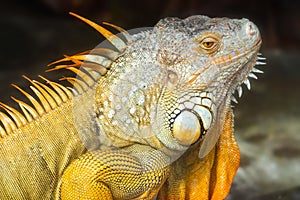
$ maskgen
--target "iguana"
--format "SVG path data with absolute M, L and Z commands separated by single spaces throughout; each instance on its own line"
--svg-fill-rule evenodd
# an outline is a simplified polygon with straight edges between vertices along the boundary
M 241 86 L 243 82 L 250 88 L 248 77 L 257 78 L 253 72 L 262 73 L 254 65 L 264 64 L 264 58 L 259 56 L 258 51 L 261 45 L 261 38 L 257 27 L 247 19 L 211 18 L 204 16 L 192 16 L 185 19 L 173 18 L 162 19 L 151 29 L 132 34 L 113 24 L 103 23 L 107 26 L 122 33 L 117 35 L 85 18 L 71 13 L 97 30 L 113 45 L 107 49 L 106 44 L 92 50 L 69 56 L 51 64 L 54 70 L 66 69 L 75 73 L 77 77 L 63 77 L 73 84 L 71 88 L 39 76 L 45 83 L 24 77 L 31 83 L 30 88 L 36 97 L 17 86 L 12 85 L 27 97 L 30 103 L 11 97 L 19 105 L 20 111 L 1 102 L 0 119 L 2 123 L 0 127 L 0 199 L 154 199 L 224 199 L 229 192 L 232 181 L 239 164 L 239 150 L 233 135 L 233 116 L 231 105 L 236 89 L 240 97 L 242 92 Z

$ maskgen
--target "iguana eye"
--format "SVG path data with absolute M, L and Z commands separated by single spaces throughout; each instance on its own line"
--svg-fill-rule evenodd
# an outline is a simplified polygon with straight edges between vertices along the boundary
M 204 38 L 200 43 L 201 48 L 203 48 L 205 50 L 210 50 L 214 49 L 217 45 L 218 42 L 215 38 L 211 37 L 206 37 L 208 38 Z

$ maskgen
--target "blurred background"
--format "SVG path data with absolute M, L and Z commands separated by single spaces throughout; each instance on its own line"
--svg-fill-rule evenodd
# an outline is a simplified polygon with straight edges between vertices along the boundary
M 148 26 L 154 26 L 159 19 L 168 16 L 176 16 L 181 18 L 199 14 L 214 17 L 248 18 L 259 27 L 263 40 L 262 53 L 267 59 L 267 66 L 257 67 L 265 72 L 257 81 L 253 81 L 251 92 L 244 91 L 243 97 L 235 107 L 236 125 L 236 136 L 242 152 L 242 162 L 228 199 L 259 200 L 275 199 L 300 200 L 300 74 L 300 1 L 294 0 L 283 1 L 279 0 L 253 0 L 249 1 L 227 0 L 222 1 L 206 0 L 146 0 L 142 1 L 132 0 L 125 1 L 117 0 L 75 0 L 71 1 L 49 0 L 33 0 L 29 1 L 15 0 L 1 1 L 0 12 L 0 101 L 13 104 L 10 99 L 10 95 L 19 96 L 10 86 L 10 83 L 15 83 L 23 87 L 29 85 L 20 76 L 24 74 L 32 78 L 37 78 L 37 74 L 43 74 L 47 68 L 47 64 L 60 58 L 65 54 L 69 55 L 93 48 L 104 39 L 91 28 L 68 14 L 69 10 L 99 23 L 104 21 L 113 23 L 126 29 Z

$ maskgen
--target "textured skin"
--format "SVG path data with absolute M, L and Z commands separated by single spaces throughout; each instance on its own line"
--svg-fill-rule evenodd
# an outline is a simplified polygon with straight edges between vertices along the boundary
M 54 195 L 58 184 L 59 178 L 68 164 L 74 159 L 85 152 L 85 148 L 80 141 L 73 123 L 72 117 L 71 102 L 63 104 L 59 109 L 53 110 L 42 117 L 14 132 L 14 135 L 10 135 L 1 140 L 1 149 L 0 153 L 1 161 L 1 190 L 0 195 L 1 199 L 54 199 Z M 54 128 L 49 124 L 56 124 Z M 55 118 L 52 116 L 60 116 Z
M 25 117 L 20 117 L 18 113 L 2 105 L 8 114 L 0 113 L 0 119 L 5 130 L 0 125 L 0 183 L 1 187 L 0 194 L 1 199 L 145 199 L 152 199 L 158 194 L 157 199 L 188 199 L 215 200 L 224 199 L 229 192 L 232 181 L 239 164 L 239 150 L 233 136 L 233 116 L 230 104 L 232 93 L 242 84 L 253 69 L 261 42 L 259 34 L 254 24 L 245 19 L 239 20 L 232 20 L 225 18 L 210 18 L 203 16 L 195 16 L 182 20 L 175 18 L 167 18 L 160 21 L 152 30 L 130 36 L 125 32 L 126 42 L 99 26 L 83 18 L 77 16 L 100 32 L 113 44 L 117 51 L 99 48 L 89 54 L 84 53 L 68 57 L 56 63 L 55 69 L 63 68 L 76 72 L 80 79 L 66 78 L 75 88 L 69 89 L 60 85 L 62 91 L 58 91 L 57 86 L 48 82 L 56 90 L 47 88 L 43 84 L 32 81 L 33 87 L 41 93 L 34 92 L 40 101 L 24 111 L 24 104 L 19 102 Z M 83 67 L 85 71 L 78 71 L 78 67 Z M 29 100 L 30 96 L 21 91 Z M 123 29 L 110 25 L 119 30 Z M 75 94 L 70 94 L 71 89 Z

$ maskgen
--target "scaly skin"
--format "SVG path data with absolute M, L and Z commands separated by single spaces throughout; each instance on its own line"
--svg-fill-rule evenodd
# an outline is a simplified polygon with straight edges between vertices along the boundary
M 233 178 L 239 165 L 239 150 L 233 136 L 233 115 L 230 104 L 233 92 L 244 82 L 248 85 L 247 77 L 253 71 L 260 72 L 254 67 L 261 41 L 258 31 L 254 24 L 245 19 L 239 20 L 232 20 L 225 18 L 210 18 L 203 16 L 193 16 L 187 19 L 167 18 L 162 20 L 151 30 L 133 35 L 123 32 L 126 42 L 102 27 L 77 15 L 72 14 L 92 26 L 110 41 L 116 50 L 99 47 L 90 52 L 86 52 L 65 58 L 54 63 L 54 70 L 67 69 L 76 73 L 80 78 L 65 77 L 65 79 L 73 84 L 73 89 L 46 80 L 48 85 L 28 79 L 31 83 L 36 99 L 16 86 L 31 102 L 32 107 L 19 100 L 15 100 L 20 106 L 23 113 L 1 103 L 0 105 L 6 112 L 0 112 L 0 121 L 4 124 L 0 128 L 0 173 L 0 199 L 114 199 L 118 200 L 133 199 L 152 199 L 157 195 L 157 199 L 188 199 L 215 200 L 224 199 L 229 192 Z M 120 27 L 106 24 L 120 31 L 124 31 Z
M 112 151 L 111 149 L 107 151 L 98 151 L 86 154 L 75 161 L 68 167 L 63 176 L 63 184 L 61 190 L 61 195 L 62 199 L 72 199 L 75 197 L 80 197 L 80 199 L 114 199 L 135 199 L 133 198 L 142 199 L 152 199 L 157 192 L 169 173 L 169 167 L 161 168 L 162 162 L 165 162 L 162 155 L 151 154 L 151 159 L 155 160 L 155 164 L 151 162 L 151 165 L 144 164 L 140 162 L 139 158 L 142 159 L 142 157 L 137 157 L 130 156 L 127 152 L 123 152 L 119 150 Z M 137 146 L 138 149 L 144 149 L 148 147 Z

